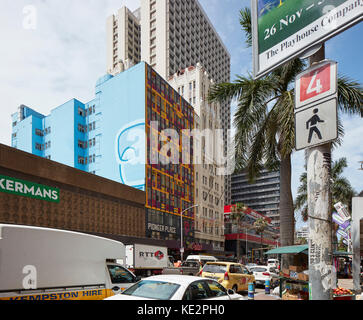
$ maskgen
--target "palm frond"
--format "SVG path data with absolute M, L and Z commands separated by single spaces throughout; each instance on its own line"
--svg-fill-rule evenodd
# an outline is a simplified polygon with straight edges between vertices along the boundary
M 239 21 L 243 31 L 245 32 L 246 38 L 246 43 L 248 47 L 251 47 L 252 45 L 252 32 L 251 13 L 250 8 L 246 7 L 246 8 L 240 10 L 240 16 Z
M 359 115 L 363 116 L 363 89 L 361 85 L 357 82 L 349 78 L 341 75 L 338 79 L 338 99 L 339 109 L 344 113 L 351 115 Z

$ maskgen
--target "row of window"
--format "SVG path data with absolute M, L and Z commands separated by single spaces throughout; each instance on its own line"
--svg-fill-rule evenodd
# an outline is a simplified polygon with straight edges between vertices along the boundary
M 93 154 L 88 157 L 78 156 L 78 164 L 85 165 L 92 163 L 94 163 L 96 159 L 96 158 L 95 154 Z
M 165 193 L 147 186 L 147 207 L 162 210 L 173 213 L 180 213 L 184 210 L 192 206 L 193 201 L 186 201 L 182 199 L 182 196 L 177 196 L 173 194 Z M 194 216 L 193 210 L 187 210 L 183 215 L 190 217 Z M 192 198 L 192 194 L 190 194 L 191 199 Z
M 86 141 L 78 140 L 78 147 L 82 149 L 87 149 L 88 147 L 92 147 L 96 145 L 96 139 L 94 138 L 90 139 L 88 140 L 90 141 Z
M 46 144 L 42 144 L 36 143 L 35 145 L 35 149 L 40 150 L 38 151 L 42 151 L 50 148 L 51 147 L 51 143 L 50 141 L 48 142 L 44 143 Z
M 78 108 L 78 115 L 80 115 L 82 117 L 87 117 L 87 116 L 95 113 L 95 105 L 93 105 L 88 108 L 84 109 L 80 108 Z
M 202 217 L 212 219 L 219 220 L 221 217 L 219 212 L 217 211 L 211 210 L 213 209 L 209 209 L 209 216 L 208 213 L 208 208 L 204 207 L 201 209 L 203 209 L 202 213 Z M 197 212 L 198 214 L 198 211 Z
M 51 133 L 51 127 L 47 127 L 49 128 L 45 128 L 44 130 L 39 129 L 35 129 L 35 134 L 38 136 L 44 137 L 43 136 Z

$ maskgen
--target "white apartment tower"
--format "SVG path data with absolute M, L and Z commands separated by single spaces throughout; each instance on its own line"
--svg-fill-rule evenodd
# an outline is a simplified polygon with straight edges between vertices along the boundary
M 230 82 L 230 54 L 212 24 L 198 0 L 141 0 L 139 23 L 141 27 L 141 41 L 140 46 L 141 60 L 149 64 L 165 79 L 174 74 L 179 70 L 194 66 L 199 62 L 203 66 L 214 83 Z M 128 56 L 129 52 L 123 56 L 119 55 L 115 60 L 114 35 L 119 34 L 119 41 L 129 47 L 138 44 L 127 37 L 121 38 L 124 34 L 129 35 L 126 23 L 124 31 L 120 25 L 115 33 L 113 23 L 118 20 L 125 21 L 119 11 L 118 17 L 110 17 L 108 23 L 108 72 L 114 74 L 120 72 L 117 59 L 121 60 L 125 58 L 130 59 L 136 55 Z M 224 152 L 227 156 L 228 131 L 231 127 L 231 105 L 229 100 L 221 105 L 218 116 L 224 132 L 223 136 L 224 142 Z M 225 204 L 231 203 L 231 178 L 227 175 L 225 185 Z M 137 16 L 128 10 L 128 16 Z M 123 52 L 121 43 L 119 52 Z M 141 61 L 135 59 L 135 63 Z
M 194 186 L 195 202 L 198 206 L 195 210 L 195 238 L 199 243 L 212 245 L 214 250 L 224 250 L 224 197 L 225 181 L 224 176 L 217 175 L 217 164 L 214 160 L 214 155 L 210 156 L 210 161 L 206 165 L 202 160 L 202 151 L 207 150 L 205 138 L 203 135 L 194 136 L 194 156 L 195 184 Z M 218 116 L 220 107 L 218 103 L 208 103 L 207 96 L 209 89 L 214 83 L 210 79 L 208 73 L 198 62 L 196 66 L 191 66 L 174 74 L 168 78 L 169 84 L 187 101 L 192 105 L 196 113 L 196 128 L 202 132 L 209 128 L 213 133 L 222 128 L 220 120 Z M 216 149 L 212 151 L 218 152 Z
M 124 70 L 141 61 L 141 42 L 140 19 L 140 8 L 134 12 L 131 12 L 127 7 L 123 6 L 116 15 L 112 15 L 107 20 L 107 72 L 114 75 L 123 71 Z

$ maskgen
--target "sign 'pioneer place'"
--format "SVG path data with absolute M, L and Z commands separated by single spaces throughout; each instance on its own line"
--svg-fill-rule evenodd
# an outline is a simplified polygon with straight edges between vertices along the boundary
M 300 55 L 311 47 L 323 42 L 363 19 L 363 0 L 251 0 L 252 16 L 253 49 L 254 67 L 254 77 L 258 78 L 266 74 L 287 61 Z

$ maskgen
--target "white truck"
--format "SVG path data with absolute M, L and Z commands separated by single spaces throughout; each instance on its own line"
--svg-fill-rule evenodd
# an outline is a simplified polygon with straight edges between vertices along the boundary
M 81 233 L 45 228 L 16 225 L 0 224 L 0 300 L 100 300 L 121 292 L 141 279 L 115 261 L 125 261 L 125 247 L 122 243 L 108 239 Z
M 163 269 L 167 267 L 173 266 L 172 257 L 168 256 L 168 252 L 167 247 L 163 247 L 140 244 L 133 244 L 131 245 L 126 245 L 126 267 L 130 270 L 136 275 L 145 277 L 158 274 L 161 274 Z

